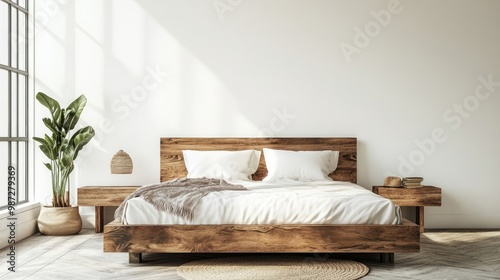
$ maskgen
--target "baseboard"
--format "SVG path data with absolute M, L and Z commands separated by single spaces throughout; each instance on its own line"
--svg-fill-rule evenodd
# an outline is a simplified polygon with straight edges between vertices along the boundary
M 478 232 L 487 232 L 500 231 L 500 228 L 445 228 L 447 229 L 439 228 L 435 228 L 431 229 L 426 229 L 425 231 L 426 233 L 431 232 L 440 232 L 459 233 Z
M 474 215 L 476 214 L 466 215 L 463 214 L 459 215 L 426 214 L 425 215 L 425 221 L 424 221 L 426 230 L 429 229 L 451 229 L 456 230 L 460 229 L 465 230 L 471 229 L 480 230 L 495 230 L 500 228 L 500 215 Z
M 17 207 L 15 215 L 16 220 L 7 220 L 10 216 L 3 213 L 0 218 L 0 249 L 14 244 L 9 244 L 9 240 L 15 240 L 16 243 L 38 232 L 37 223 L 37 218 L 39 214 L 40 210 L 40 203 L 28 203 Z M 8 226 L 12 223 L 14 223 L 14 227 L 12 231 Z M 10 237 L 14 237 L 10 239 Z
M 95 227 L 95 215 L 91 214 L 81 214 L 82 224 L 82 228 L 87 229 L 94 229 Z

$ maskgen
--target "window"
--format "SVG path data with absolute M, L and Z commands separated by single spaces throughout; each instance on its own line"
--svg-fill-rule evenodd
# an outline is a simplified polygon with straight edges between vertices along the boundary
M 14 181 L 16 202 L 17 205 L 28 201 L 28 127 L 28 64 L 28 48 L 29 38 L 28 21 L 29 9 L 27 0 L 0 0 L 0 187 L 0 210 L 7 208 L 8 204 L 8 181 Z M 9 174 L 15 168 L 15 175 Z

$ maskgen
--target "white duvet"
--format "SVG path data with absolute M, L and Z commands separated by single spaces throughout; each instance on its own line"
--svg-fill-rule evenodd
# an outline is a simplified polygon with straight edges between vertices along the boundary
M 229 183 L 244 185 L 249 191 L 224 191 L 211 193 L 201 199 L 194 212 L 194 217 L 192 221 L 161 211 L 156 210 L 152 205 L 140 198 L 133 198 L 128 201 L 123 214 L 123 224 L 284 224 L 399 224 L 401 220 L 401 212 L 399 207 L 395 205 L 389 200 L 375 194 L 358 185 L 346 182 L 325 181 L 311 182 L 283 181 L 278 182 L 244 181 L 232 181 Z

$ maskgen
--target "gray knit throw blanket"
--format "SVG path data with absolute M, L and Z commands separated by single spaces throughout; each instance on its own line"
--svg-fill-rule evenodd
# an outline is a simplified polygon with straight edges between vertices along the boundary
M 194 209 L 199 202 L 201 198 L 210 193 L 226 190 L 248 190 L 240 185 L 236 185 L 230 184 L 223 180 L 219 179 L 213 179 L 199 178 L 195 179 L 179 178 L 173 180 L 156 184 L 146 185 L 139 188 L 133 193 L 128 196 L 121 204 L 115 212 L 114 216 L 117 221 L 121 222 L 126 202 L 130 199 L 136 197 L 140 197 L 160 211 L 165 211 L 171 214 L 176 215 L 191 221 L 193 218 Z

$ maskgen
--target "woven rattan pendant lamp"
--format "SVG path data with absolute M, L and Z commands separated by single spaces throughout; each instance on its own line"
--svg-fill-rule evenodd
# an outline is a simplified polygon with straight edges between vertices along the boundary
M 111 174 L 131 174 L 133 170 L 133 162 L 131 158 L 127 153 L 122 150 L 119 150 L 113 157 L 110 164 Z

